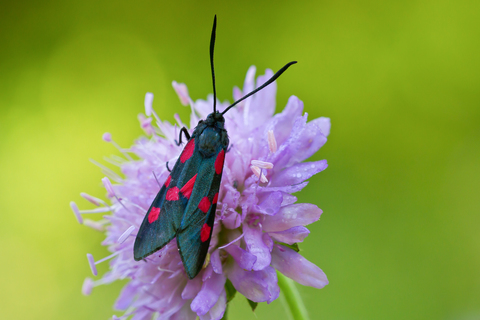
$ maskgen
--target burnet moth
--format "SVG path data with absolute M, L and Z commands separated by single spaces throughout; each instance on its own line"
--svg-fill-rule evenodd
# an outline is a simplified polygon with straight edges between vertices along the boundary
M 189 278 L 193 279 L 201 270 L 204 264 L 209 247 L 214 223 L 220 184 L 222 176 L 225 155 L 228 150 L 229 142 L 228 134 L 224 126 L 225 120 L 223 115 L 240 102 L 266 87 L 273 82 L 290 66 L 297 61 L 289 62 L 261 86 L 246 95 L 229 106 L 222 112 L 216 111 L 216 94 L 213 58 L 216 32 L 216 16 L 215 16 L 211 35 L 210 48 L 210 61 L 214 95 L 213 112 L 207 116 L 206 120 L 200 120 L 190 137 L 187 128 L 182 127 L 177 145 L 182 144 L 182 132 L 186 139 L 187 143 L 165 182 L 149 208 L 137 234 L 134 246 L 134 259 L 139 261 L 159 250 L 176 237 L 178 249 L 186 272 Z

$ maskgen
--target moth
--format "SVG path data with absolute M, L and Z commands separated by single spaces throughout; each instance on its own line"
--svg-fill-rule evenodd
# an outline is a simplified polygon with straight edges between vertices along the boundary
M 207 255 L 212 234 L 225 157 L 229 144 L 229 140 L 225 124 L 224 114 L 240 102 L 266 87 L 274 81 L 290 66 L 297 61 L 289 62 L 261 86 L 241 98 L 229 106 L 222 112 L 216 111 L 216 95 L 214 65 L 213 61 L 216 32 L 216 17 L 215 15 L 210 42 L 210 61 L 214 94 L 213 111 L 205 120 L 200 120 L 190 137 L 187 128 L 183 127 L 180 131 L 177 145 L 182 144 L 182 134 L 186 138 L 187 143 L 165 182 L 156 196 L 146 214 L 136 237 L 134 247 L 134 259 L 138 261 L 144 259 L 162 248 L 174 238 L 176 238 L 178 249 L 187 275 L 191 280 L 201 271 Z

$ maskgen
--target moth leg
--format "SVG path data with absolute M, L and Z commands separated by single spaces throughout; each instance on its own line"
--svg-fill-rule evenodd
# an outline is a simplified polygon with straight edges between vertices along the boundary
M 166 163 L 166 167 L 169 172 L 171 172 L 171 170 L 168 165 L 168 160 Z
M 232 149 L 233 145 L 232 143 L 226 151 L 227 152 L 228 152 Z
M 188 131 L 186 127 L 184 127 L 180 130 L 179 137 L 179 141 L 175 140 L 176 145 L 179 146 L 181 143 L 182 145 L 182 132 L 184 133 L 186 140 L 189 140 L 190 138 L 190 133 L 189 135 Z

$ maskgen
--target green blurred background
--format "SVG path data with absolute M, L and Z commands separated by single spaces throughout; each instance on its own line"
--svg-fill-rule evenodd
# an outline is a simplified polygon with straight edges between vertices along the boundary
M 216 63 L 219 99 L 232 101 L 232 86 L 242 85 L 247 68 L 254 63 L 261 74 L 267 68 L 277 69 L 292 59 L 300 61 L 278 83 L 277 113 L 292 94 L 299 96 L 311 118 L 330 116 L 333 128 L 328 142 L 313 159 L 328 159 L 329 168 L 312 179 L 308 187 L 298 195 L 301 202 L 313 202 L 324 210 L 321 220 L 310 227 L 312 232 L 301 247 L 304 255 L 325 271 L 331 283 L 322 290 L 298 286 L 313 319 L 480 319 L 480 44 L 480 1 L 348 1 L 274 2 L 124 1 L 107 2 L 89 1 L 3 1 L 0 5 L 0 172 L 0 305 L 1 319 L 106 319 L 113 314 L 112 306 L 124 282 L 96 288 L 90 297 L 81 296 L 80 289 L 84 278 L 91 275 L 85 255 L 89 251 L 99 258 L 108 254 L 100 244 L 104 235 L 77 224 L 68 204 L 73 199 L 82 209 L 90 206 L 78 196 L 81 191 L 104 197 L 100 170 L 89 162 L 117 152 L 100 138 L 108 130 L 120 145 L 127 147 L 142 134 L 136 116 L 142 111 L 145 92 L 155 93 L 154 107 L 162 118 L 173 121 L 173 112 L 178 112 L 186 122 L 189 109 L 181 106 L 170 81 L 186 82 L 193 99 L 204 98 L 211 92 L 208 49 L 213 14 L 218 14 Z M 243 298 L 235 298 L 229 319 L 287 319 L 280 300 L 259 307 L 254 317 Z M 101 264 L 98 271 L 105 272 L 108 264 Z

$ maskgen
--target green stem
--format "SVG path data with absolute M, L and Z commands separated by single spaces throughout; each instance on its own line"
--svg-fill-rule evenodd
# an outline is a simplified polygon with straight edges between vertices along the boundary
M 301 297 L 295 285 L 294 281 L 277 271 L 278 283 L 281 291 L 285 297 L 288 307 L 284 306 L 290 311 L 292 315 L 294 320 L 310 320 L 309 316 Z

